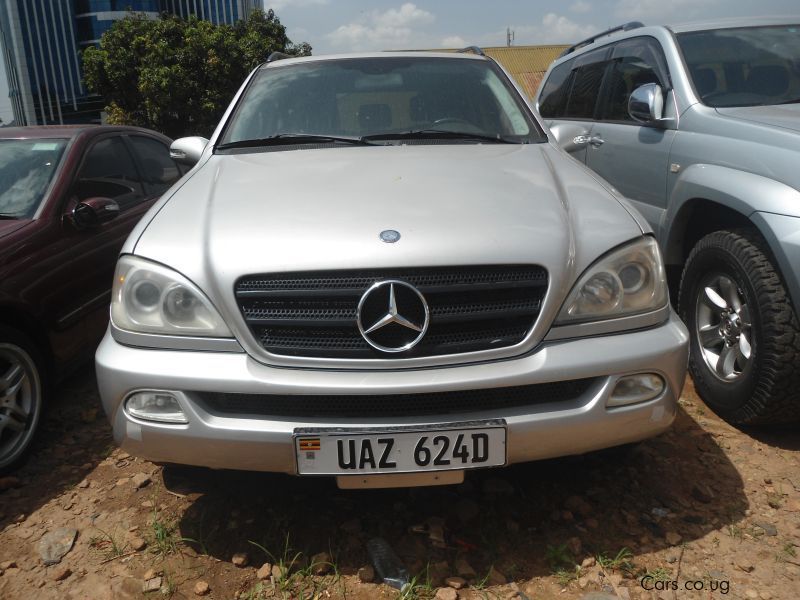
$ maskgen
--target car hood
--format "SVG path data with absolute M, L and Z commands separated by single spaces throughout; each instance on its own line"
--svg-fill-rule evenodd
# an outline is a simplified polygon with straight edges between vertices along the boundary
M 800 132 L 800 104 L 788 104 L 784 105 L 726 108 L 718 108 L 717 111 L 721 114 L 725 116 L 775 127 L 792 130 L 796 132 Z
M 228 306 L 222 313 L 237 313 L 233 285 L 241 275 L 271 272 L 489 264 L 540 264 L 550 271 L 550 293 L 563 298 L 579 274 L 603 252 L 643 234 L 641 227 L 619 200 L 585 168 L 553 145 L 463 145 L 414 145 L 290 150 L 214 156 L 197 168 L 170 197 L 151 208 L 149 225 L 141 225 L 134 253 L 165 264 L 185 274 L 216 300 Z M 383 243 L 378 235 L 389 228 L 402 234 L 396 243 Z
M 16 219 L 10 220 L 0 220 L 0 239 L 23 227 L 31 221 L 28 220 Z

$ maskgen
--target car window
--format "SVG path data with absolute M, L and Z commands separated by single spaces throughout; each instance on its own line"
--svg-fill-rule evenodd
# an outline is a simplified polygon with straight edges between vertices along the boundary
M 796 25 L 750 27 L 680 33 L 677 39 L 697 94 L 703 103 L 715 107 L 774 105 L 800 102 L 800 26 Z
M 521 141 L 544 141 L 543 137 L 518 94 L 493 62 L 480 60 L 389 56 L 384 58 L 341 59 L 299 63 L 261 69 L 254 77 L 229 123 L 221 141 L 227 143 L 286 134 L 302 134 L 352 136 L 368 136 L 433 128 L 492 136 L 519 137 Z
M 539 111 L 542 116 L 548 118 L 555 118 L 563 116 L 567 101 L 570 88 L 572 81 L 571 77 L 572 73 L 573 61 L 570 60 L 554 67 L 544 85 L 540 98 Z
M 621 42 L 615 46 L 612 57 L 608 83 L 605 94 L 607 98 L 601 119 L 605 120 L 629 122 L 639 124 L 628 114 L 628 100 L 632 92 L 640 86 L 650 83 L 655 83 L 663 86 L 659 72 L 663 72 L 663 63 L 660 59 L 661 51 L 656 42 L 650 38 L 635 38 Z
M 568 118 L 589 119 L 594 118 L 597 101 L 606 63 L 598 62 L 579 67 L 575 72 L 569 96 L 563 116 Z
M 43 200 L 47 189 L 62 159 L 68 140 L 62 139 L 36 139 L 28 140 L 6 139 L 0 141 L 0 215 L 7 217 L 22 218 L 31 217 Z
M 182 176 L 177 164 L 170 158 L 168 146 L 154 139 L 142 136 L 130 136 L 129 138 L 138 157 L 143 173 L 144 180 L 152 194 L 161 195 Z
M 106 197 L 115 200 L 122 210 L 132 207 L 145 199 L 141 179 L 133 162 L 133 158 L 120 137 L 108 137 L 98 141 L 88 150 L 73 189 L 74 193 L 80 201 L 93 197 Z

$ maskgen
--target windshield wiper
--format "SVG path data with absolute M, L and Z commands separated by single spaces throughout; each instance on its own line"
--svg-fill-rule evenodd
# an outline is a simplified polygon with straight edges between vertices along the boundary
M 222 150 L 238 148 L 251 148 L 283 145 L 324 143 L 328 142 L 333 143 L 341 142 L 356 145 L 373 145 L 361 137 L 353 136 L 345 136 L 314 134 L 288 133 L 281 133 L 269 137 L 241 140 L 220 144 L 216 146 L 216 150 Z
M 421 129 L 401 132 L 387 132 L 362 136 L 361 140 L 384 140 L 423 139 L 460 139 L 496 143 L 515 144 L 524 143 L 524 142 L 513 140 L 499 135 L 493 136 L 485 134 L 453 131 L 436 129 Z

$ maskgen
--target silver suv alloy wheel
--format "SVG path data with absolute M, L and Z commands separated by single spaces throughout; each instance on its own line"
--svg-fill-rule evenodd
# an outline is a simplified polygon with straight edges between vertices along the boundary
M 696 303 L 695 316 L 696 335 L 701 349 L 703 358 L 710 371 L 723 380 L 734 380 L 741 376 L 748 363 L 753 357 L 753 348 L 751 342 L 751 322 L 749 309 L 745 301 L 743 292 L 729 276 L 724 274 L 715 274 L 700 287 Z
M 25 349 L 13 343 L 0 342 L 0 472 L 14 463 L 22 456 L 29 445 L 35 432 L 42 406 L 42 388 L 35 362 Z

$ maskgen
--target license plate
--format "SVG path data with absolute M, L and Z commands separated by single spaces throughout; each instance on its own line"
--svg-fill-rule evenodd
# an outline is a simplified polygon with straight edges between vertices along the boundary
M 502 466 L 506 461 L 506 429 L 504 421 L 490 421 L 407 428 L 357 429 L 332 429 L 320 428 L 296 430 L 294 440 L 299 474 L 334 475 L 381 473 L 410 473 L 424 471 L 437 471 Z

